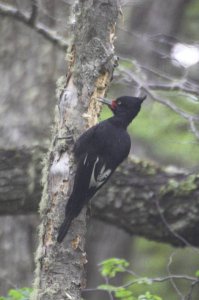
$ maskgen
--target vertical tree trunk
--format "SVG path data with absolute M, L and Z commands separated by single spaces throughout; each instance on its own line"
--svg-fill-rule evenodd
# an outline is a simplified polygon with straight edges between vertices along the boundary
M 34 290 L 32 295 L 32 299 L 54 299 L 81 299 L 81 288 L 85 286 L 85 280 L 83 274 L 86 255 L 84 250 L 86 225 L 86 208 L 73 223 L 67 235 L 64 243 L 60 245 L 56 243 L 57 232 L 61 222 L 64 217 L 64 208 L 67 200 L 72 188 L 72 183 L 75 170 L 75 164 L 72 152 L 75 138 L 87 128 L 93 125 L 97 122 L 97 116 L 100 110 L 100 106 L 96 101 L 96 97 L 103 96 L 110 81 L 112 75 L 114 63 L 114 50 L 113 45 L 115 28 L 115 24 L 118 14 L 117 0 L 80 0 L 78 4 L 74 7 L 76 18 L 74 42 L 68 55 L 69 61 L 69 69 L 64 86 L 61 90 L 59 100 L 59 113 L 56 114 L 53 138 L 46 162 L 43 179 L 44 188 L 40 208 L 42 220 L 39 232 L 39 244 L 36 256 L 36 266 Z

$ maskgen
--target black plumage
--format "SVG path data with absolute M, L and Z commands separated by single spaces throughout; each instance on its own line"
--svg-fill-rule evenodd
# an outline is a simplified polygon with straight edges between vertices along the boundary
M 75 177 L 73 189 L 65 209 L 65 218 L 59 230 L 57 241 L 61 243 L 67 232 L 73 219 L 78 216 L 82 208 L 107 181 L 117 167 L 128 155 L 130 150 L 131 144 L 130 138 L 127 132 L 127 127 L 139 112 L 143 101 L 146 97 L 141 98 L 135 97 L 124 96 L 111 101 L 102 98 L 100 101 L 108 105 L 113 113 L 113 117 L 101 122 L 88 130 L 80 136 L 75 145 L 74 150 L 74 155 L 77 161 L 77 169 Z

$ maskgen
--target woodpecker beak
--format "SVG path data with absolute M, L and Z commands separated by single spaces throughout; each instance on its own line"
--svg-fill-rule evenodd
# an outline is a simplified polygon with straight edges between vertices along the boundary
M 109 106 L 113 105 L 112 104 L 112 100 L 106 99 L 107 98 L 98 97 L 97 100 Z

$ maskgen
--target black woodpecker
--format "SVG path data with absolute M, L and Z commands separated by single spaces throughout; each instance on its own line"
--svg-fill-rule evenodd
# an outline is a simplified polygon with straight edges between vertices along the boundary
M 112 101 L 102 98 L 97 99 L 106 104 L 111 110 L 113 112 L 113 116 L 106 120 L 94 126 L 81 135 L 75 144 L 74 149 L 74 153 L 77 163 L 77 169 L 74 181 L 73 189 L 65 209 L 65 218 L 59 230 L 57 240 L 60 244 L 67 233 L 73 219 L 78 216 L 83 207 L 107 181 L 118 166 L 128 155 L 130 150 L 131 144 L 130 138 L 127 132 L 127 127 L 136 116 L 140 110 L 142 102 L 145 100 L 146 96 L 142 98 L 136 97 L 124 96 Z

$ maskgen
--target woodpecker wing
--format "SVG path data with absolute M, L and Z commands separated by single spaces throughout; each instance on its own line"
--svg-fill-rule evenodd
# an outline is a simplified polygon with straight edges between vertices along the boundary
M 113 130 L 115 129 L 110 122 L 106 120 L 93 127 L 80 136 L 75 145 L 74 149 L 74 153 L 77 160 L 78 164 L 75 180 L 73 191 L 76 195 L 80 191 L 82 195 L 84 195 L 86 201 L 88 201 L 95 193 L 108 179 L 117 167 L 124 159 L 128 154 L 130 147 L 130 139 L 126 131 L 122 131 L 123 138 L 125 136 L 122 144 L 120 137 L 121 134 L 119 129 Z
M 74 148 L 74 153 L 78 163 L 73 192 L 80 190 L 84 196 L 86 200 L 90 199 L 95 193 L 108 179 L 112 173 L 116 169 L 110 167 L 110 157 L 108 160 L 105 152 L 104 154 L 104 146 L 105 140 L 104 135 L 106 127 L 103 122 L 91 128 L 81 135 L 77 141 Z
M 90 178 L 88 188 L 88 195 L 87 195 L 89 199 L 95 194 L 97 190 L 103 186 L 109 178 L 113 172 L 114 170 L 110 168 L 109 162 L 105 160 L 105 158 L 99 155 L 100 156 L 94 157 L 96 158 L 91 158 L 91 165 L 92 163 Z
M 110 166 L 108 162 L 100 155 L 96 155 L 96 153 L 85 153 L 81 158 L 79 161 L 75 178 L 74 186 L 73 191 L 73 199 L 78 198 L 80 198 L 75 196 L 76 195 L 82 195 L 82 199 L 80 202 L 78 199 L 78 203 L 83 202 L 83 206 L 85 204 L 108 179 L 111 175 L 114 170 L 110 168 Z
M 73 191 L 70 197 L 66 206 L 65 213 L 65 218 L 59 230 L 59 233 L 57 239 L 58 242 L 61 243 L 67 233 L 71 223 L 74 218 L 78 216 L 83 207 L 93 196 L 101 186 L 105 184 L 105 183 L 111 175 L 114 170 L 111 169 L 108 162 L 104 160 L 103 156 L 97 156 L 93 153 L 85 153 L 80 159 L 78 164 L 75 178 L 74 183 Z

